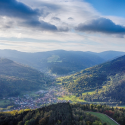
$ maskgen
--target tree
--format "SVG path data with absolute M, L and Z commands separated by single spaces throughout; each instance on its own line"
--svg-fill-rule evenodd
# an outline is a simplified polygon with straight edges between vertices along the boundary
M 95 121 L 95 123 L 94 121 L 92 125 L 101 125 L 103 124 L 99 121 Z
M 107 123 L 103 123 L 103 125 L 107 125 Z

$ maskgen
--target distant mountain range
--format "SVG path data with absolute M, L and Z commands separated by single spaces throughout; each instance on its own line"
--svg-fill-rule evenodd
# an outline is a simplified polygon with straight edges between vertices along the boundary
M 0 98 L 8 96 L 18 96 L 18 95 L 27 91 L 31 91 L 38 90 L 43 87 L 52 83 L 52 79 L 47 76 L 39 71 L 36 70 L 27 66 L 24 66 L 20 64 L 13 62 L 12 60 L 0 58 Z
M 33 53 L 20 52 L 15 50 L 0 50 L 0 57 L 3 58 L 7 58 L 15 61 L 22 64 L 27 65 L 36 69 L 43 72 L 48 72 L 53 74 L 62 75 L 66 75 L 70 73 L 74 73 L 80 71 L 80 70 L 88 68 L 102 63 L 125 54 L 125 52 L 109 51 L 104 52 L 100 53 L 89 52 L 73 51 L 69 51 L 59 50 L 43 52 Z
M 109 102 L 109 95 L 113 102 L 114 101 L 125 102 L 125 98 L 123 93 L 125 88 L 124 84 L 125 78 L 124 71 L 125 73 L 125 56 L 124 56 L 117 58 L 117 57 L 124 54 L 124 52 L 108 51 L 100 53 L 72 51 L 57 50 L 53 51 L 46 52 L 32 53 L 28 53 L 20 52 L 12 50 L 0 50 L 0 57 L 4 57 L 5 58 L 0 58 L 0 97 L 7 96 L 12 96 L 21 94 L 23 92 L 28 91 L 37 90 L 43 86 L 48 85 L 49 85 L 54 81 L 49 77 L 44 74 L 45 73 L 49 71 L 56 74 L 61 75 L 65 75 L 69 73 L 77 72 L 75 74 L 64 77 L 62 77 L 60 82 L 66 88 L 71 92 L 76 94 L 80 97 L 85 99 L 89 101 L 94 100 L 98 100 L 104 101 L 104 99 Z M 82 94 L 88 91 L 95 91 L 94 93 L 88 96 Z M 111 58 L 116 58 L 114 60 L 106 62 L 108 60 L 113 59 Z M 87 68 L 87 67 L 91 67 L 92 68 Z M 41 73 L 42 70 L 44 73 Z M 79 70 L 84 69 L 81 71 Z M 39 71 L 36 70 L 39 69 Z M 102 63 L 105 62 L 107 63 Z M 21 63 L 23 64 L 18 64 Z M 25 66 L 28 65 L 30 66 Z
M 123 94 L 125 91 L 125 56 L 121 56 L 123 57 L 120 57 L 111 61 L 89 68 L 86 69 L 69 76 L 58 78 L 58 82 L 62 82 L 60 83 L 71 92 L 86 100 L 86 101 L 111 102 L 125 103 L 125 94 Z M 89 93 L 86 93 L 87 92 Z
M 102 58 L 107 61 L 112 60 L 121 56 L 125 55 L 125 52 L 115 51 L 106 51 L 99 53 L 95 53 Z

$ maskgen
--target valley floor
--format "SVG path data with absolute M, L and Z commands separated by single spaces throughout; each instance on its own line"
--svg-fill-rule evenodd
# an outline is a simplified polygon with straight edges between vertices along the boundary
M 55 104 L 61 102 L 67 102 L 76 103 L 80 103 L 87 104 L 85 103 L 101 104 L 99 103 L 104 104 L 109 104 L 105 102 L 92 102 L 84 101 L 86 100 L 79 98 L 81 97 L 76 97 L 78 96 L 71 94 L 73 93 L 70 93 L 60 85 L 54 85 L 52 86 L 45 88 L 47 89 L 36 91 L 38 92 L 30 92 L 22 96 L 14 97 L 4 98 L 0 100 L 0 111 L 9 111 L 13 110 L 30 109 L 35 109 L 52 104 Z M 94 91 L 90 92 L 92 91 L 83 93 L 83 95 L 92 93 Z M 122 107 L 121 105 L 119 108 Z
M 69 100 L 64 100 L 66 99 L 61 100 L 57 98 L 64 96 L 69 96 L 73 94 L 67 92 L 66 90 L 59 86 L 52 86 L 47 88 L 45 89 L 47 90 L 40 90 L 36 92 L 31 92 L 22 96 L 14 97 L 4 98 L 0 101 L 1 103 L 0 107 L 1 105 L 0 111 L 6 111 L 15 110 L 28 109 L 26 108 L 31 109 L 35 109 L 39 108 L 43 106 L 57 103 L 62 102 L 68 102 L 66 101 L 72 102 Z M 3 108 L 4 104 L 9 105 L 5 108 Z

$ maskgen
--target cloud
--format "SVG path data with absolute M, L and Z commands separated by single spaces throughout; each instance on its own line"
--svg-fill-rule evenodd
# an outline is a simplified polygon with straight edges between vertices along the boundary
M 22 3 L 15 0 L 0 0 L 0 15 L 13 17 L 24 18 L 28 18 L 32 16 L 36 16 L 40 14 L 39 13 L 38 10 L 34 10 L 26 5 Z
M 1 16 L 5 16 L 9 17 L 22 19 L 22 23 L 20 23 L 25 25 L 23 26 L 30 26 L 34 28 L 37 28 L 43 30 L 55 31 L 57 30 L 56 26 L 49 23 L 41 20 L 40 22 L 39 17 L 42 13 L 37 9 L 33 9 L 30 7 L 22 3 L 15 0 L 0 0 L 0 14 Z M 5 26 L 4 28 L 6 28 Z
M 101 41 L 104 39 L 104 43 L 100 44 L 96 45 L 98 44 L 88 44 L 88 42 L 86 42 L 86 40 L 79 42 L 81 41 L 77 42 L 76 41 L 72 42 L 66 42 L 52 41 L 48 43 L 49 42 L 43 41 L 41 43 L 41 40 L 37 41 L 39 40 L 34 40 L 34 42 L 30 40 L 28 41 L 23 40 L 23 39 L 19 41 L 13 40 L 12 41 L 8 39 L 9 40 L 0 40 L 0 49 L 11 49 L 20 51 L 25 52 L 36 52 L 47 51 L 61 49 L 67 50 L 82 51 L 87 51 L 100 52 L 108 50 L 125 51 L 124 47 L 125 45 L 124 40 L 122 39 L 116 38 L 118 39 L 110 39 L 108 40 L 107 38 L 100 38 L 100 42 Z M 112 44 L 110 44 L 110 40 L 111 41 L 117 41 L 115 42 L 117 43 L 115 44 L 114 43 Z M 91 39 L 94 41 L 97 41 L 95 40 L 99 38 L 94 38 L 95 36 Z M 119 42 L 117 42 L 118 41 L 121 41 L 122 40 L 123 42 L 119 44 Z M 105 42 L 107 39 L 108 41 L 105 44 Z
M 58 28 L 58 31 L 62 32 L 66 32 L 70 30 L 69 29 L 68 27 L 62 27 Z
M 38 31 L 46 31 L 66 32 L 71 30 L 80 23 L 85 21 L 86 19 L 91 18 L 92 14 L 93 16 L 95 12 L 93 8 L 86 3 L 80 0 L 69 0 L 65 1 L 61 0 L 60 1 L 56 0 L 36 0 L 34 3 L 34 0 L 0 0 L 0 17 L 3 17 L 7 19 L 4 19 L 2 18 L 0 26 L 1 28 L 6 30 L 11 29 L 14 31 L 15 29 L 17 32 L 17 28 L 23 35 L 24 30 L 27 28 L 34 31 L 34 29 Z M 9 22 L 13 22 L 13 25 L 9 25 L 8 26 Z
M 51 19 L 56 21 L 60 21 L 60 18 L 56 17 L 52 17 Z
M 123 46 L 125 37 L 124 30 L 125 23 L 124 19 L 119 19 L 119 17 L 116 18 L 102 15 L 98 12 L 88 3 L 82 0 L 25 0 L 0 0 L 0 39 L 4 38 L 7 42 L 0 43 L 0 48 L 5 48 L 12 49 L 16 49 L 22 51 L 26 51 L 33 52 L 46 50 L 61 49 L 72 50 L 91 51 L 91 50 L 95 51 L 99 51 L 106 50 L 108 45 L 111 43 L 110 50 L 116 43 L 115 48 L 120 49 L 122 46 L 118 47 L 119 43 Z M 100 44 L 104 44 L 105 42 L 106 44 L 103 49 Z M 16 39 L 14 43 L 10 44 L 9 40 L 10 41 L 14 42 L 14 38 Z M 92 32 L 91 34 L 83 33 L 85 32 Z M 94 35 L 97 31 L 99 34 Z M 23 40 L 22 45 L 21 42 L 22 38 Z M 104 18 L 98 18 L 102 16 Z M 90 19 L 91 21 L 86 22 Z M 41 42 L 45 42 L 44 44 Z
M 47 30 L 50 31 L 48 30 L 53 31 L 57 31 L 57 27 L 55 25 L 51 25 L 51 24 L 43 21 L 33 20 L 29 21 L 31 20 L 29 20 L 22 23 L 27 26 L 28 24 L 28 26 L 32 26 L 34 28 L 38 27 L 37 28 L 37 29 L 46 30 Z
M 71 17 L 69 17 L 68 20 L 75 20 Z
M 95 19 L 90 21 L 86 23 L 82 23 L 78 25 L 75 29 L 78 31 L 87 32 L 98 32 L 105 33 L 110 34 L 108 33 L 112 34 L 116 34 L 125 33 L 125 27 L 120 25 L 117 25 L 109 19 L 103 18 L 97 18 L 99 19 Z

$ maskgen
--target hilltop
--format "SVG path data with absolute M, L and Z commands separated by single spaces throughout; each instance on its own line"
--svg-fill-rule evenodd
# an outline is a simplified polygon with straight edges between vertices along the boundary
M 61 103 L 57 103 L 59 104 L 55 104 L 47 106 L 34 110 L 29 109 L 21 110 L 17 111 L 17 110 L 1 113 L 0 114 L 0 124 L 3 125 L 118 125 L 113 120 L 108 117 L 109 116 L 113 118 L 114 119 L 119 123 L 122 125 L 124 125 L 125 121 L 125 115 L 124 117 L 125 111 L 125 110 L 111 107 L 104 105 L 100 105 L 84 104 L 86 105 L 80 104 Z M 94 113 L 97 112 L 99 113 Z M 108 116 L 106 116 L 107 114 Z

